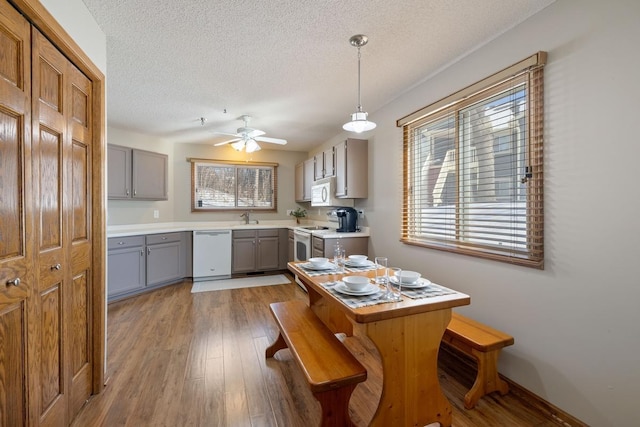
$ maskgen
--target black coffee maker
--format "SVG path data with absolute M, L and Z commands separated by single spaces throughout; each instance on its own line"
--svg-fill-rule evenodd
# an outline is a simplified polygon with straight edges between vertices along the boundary
M 339 223 L 339 228 L 335 231 L 340 232 L 354 232 L 358 231 L 357 222 L 358 216 L 358 212 L 354 208 L 348 207 L 340 207 L 335 210 L 337 218 Z

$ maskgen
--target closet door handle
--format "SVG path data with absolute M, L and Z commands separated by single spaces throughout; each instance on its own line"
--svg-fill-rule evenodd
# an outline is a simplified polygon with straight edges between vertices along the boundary
M 50 268 L 52 271 L 55 270 L 60 270 L 61 268 L 61 264 L 59 263 L 56 264 L 51 266 Z
M 15 286 L 19 286 L 21 282 L 21 280 L 19 277 L 11 280 L 7 280 L 6 283 L 7 286 L 11 286 L 11 285 Z

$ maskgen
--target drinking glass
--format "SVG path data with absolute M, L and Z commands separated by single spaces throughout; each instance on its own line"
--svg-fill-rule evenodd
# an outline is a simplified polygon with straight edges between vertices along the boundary
M 397 267 L 392 267 L 387 269 L 389 276 L 387 280 L 387 300 L 392 301 L 402 301 L 401 291 L 401 287 L 402 283 L 401 275 L 402 269 Z M 395 284 L 392 282 L 391 277 L 395 278 L 394 280 Z
M 385 257 L 375 257 L 376 270 L 375 271 L 375 283 L 382 284 L 386 283 L 387 273 L 387 265 L 388 259 Z
M 346 256 L 346 249 L 336 248 L 335 252 L 334 257 L 335 262 L 338 273 L 344 273 L 345 264 Z

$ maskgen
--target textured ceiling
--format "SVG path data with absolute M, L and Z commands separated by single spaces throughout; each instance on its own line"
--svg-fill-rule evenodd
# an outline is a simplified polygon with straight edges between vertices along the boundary
M 341 132 L 341 127 L 357 107 L 357 50 L 347 42 L 353 34 L 367 34 L 369 42 L 362 50 L 362 106 L 376 122 L 375 111 L 418 82 L 539 11 L 555 0 L 271 0 L 83 0 L 107 38 L 107 117 L 109 126 L 155 135 L 174 142 L 214 142 L 222 140 L 211 131 L 234 132 L 242 123 L 237 119 L 244 114 L 252 115 L 251 127 L 266 131 L 265 137 L 286 138 L 290 143 L 283 147 L 260 143 L 265 148 L 306 151 Z M 200 117 L 208 119 L 202 127 Z

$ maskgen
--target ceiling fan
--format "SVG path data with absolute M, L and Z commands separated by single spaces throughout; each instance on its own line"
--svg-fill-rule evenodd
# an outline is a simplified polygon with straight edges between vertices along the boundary
M 237 133 L 234 134 L 214 131 L 215 134 L 231 136 L 233 138 L 214 144 L 214 146 L 219 146 L 229 144 L 238 151 L 240 151 L 244 148 L 248 153 L 260 150 L 261 148 L 257 142 L 261 142 L 272 143 L 281 145 L 285 145 L 287 141 L 283 139 L 266 137 L 262 136 L 266 132 L 249 127 L 251 116 L 247 115 L 243 115 L 239 118 L 244 121 L 244 126 L 237 129 Z

